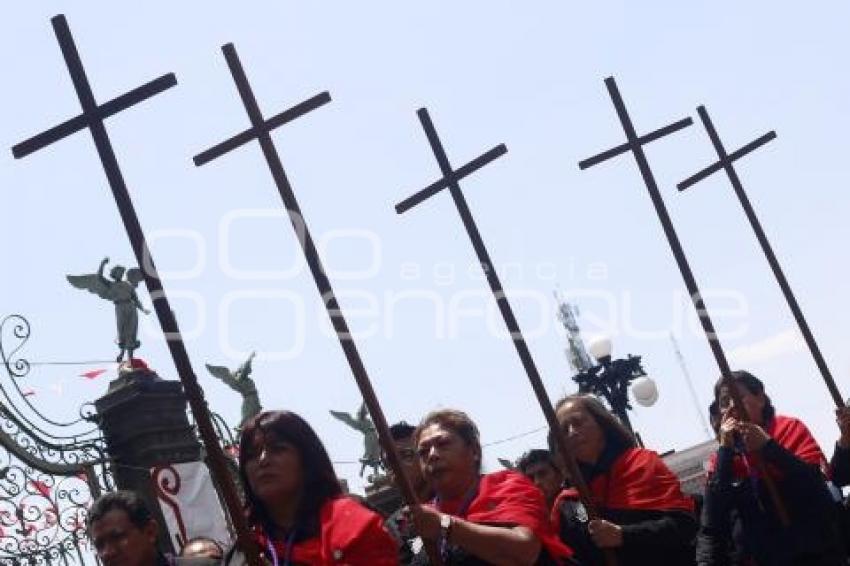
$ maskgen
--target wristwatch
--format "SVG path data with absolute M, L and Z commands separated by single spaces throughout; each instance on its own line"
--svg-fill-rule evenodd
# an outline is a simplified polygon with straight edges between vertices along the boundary
M 440 519 L 440 537 L 441 541 L 444 541 L 444 544 L 448 545 L 451 528 L 453 524 L 453 516 L 448 514 L 441 514 Z

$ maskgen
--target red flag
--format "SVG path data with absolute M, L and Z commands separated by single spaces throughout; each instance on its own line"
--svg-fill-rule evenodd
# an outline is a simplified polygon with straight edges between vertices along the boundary
M 29 483 L 31 488 L 39 493 L 46 498 L 50 499 L 51 492 L 51 488 L 44 482 L 36 480 L 30 480 Z
M 27 389 L 26 389 L 21 392 L 22 396 L 26 397 L 35 395 L 35 390 L 29 388 Z
M 80 374 L 81 376 L 91 380 L 96 378 L 101 375 L 107 371 L 106 369 L 96 369 L 98 370 L 93 370 Z

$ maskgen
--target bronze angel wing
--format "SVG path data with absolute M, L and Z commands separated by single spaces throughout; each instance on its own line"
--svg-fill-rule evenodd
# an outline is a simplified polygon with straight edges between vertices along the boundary
M 238 385 L 231 372 L 227 367 L 221 366 L 214 366 L 209 364 L 205 364 L 206 367 L 212 375 L 222 381 L 227 385 L 235 389 Z
M 69 283 L 75 288 L 88 291 L 103 299 L 110 300 L 114 300 L 113 293 L 111 286 L 96 274 L 90 274 L 86 275 L 67 275 L 66 277 Z
M 359 431 L 362 425 L 350 415 L 344 412 L 339 411 L 329 410 L 330 414 L 337 419 L 341 421 L 351 427 Z

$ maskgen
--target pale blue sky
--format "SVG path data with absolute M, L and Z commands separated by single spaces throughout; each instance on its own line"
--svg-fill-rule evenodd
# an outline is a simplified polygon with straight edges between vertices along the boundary
M 101 103 L 166 72 L 176 72 L 179 85 L 106 123 L 137 209 L 165 282 L 210 406 L 236 423 L 239 398 L 205 373 L 204 362 L 238 365 L 243 351 L 262 350 L 254 373 L 265 407 L 294 409 L 314 424 L 336 461 L 356 460 L 362 450 L 358 436 L 330 417 L 328 409 L 355 410 L 360 398 L 307 270 L 297 263 L 300 252 L 289 224 L 279 217 L 280 201 L 257 145 L 248 145 L 198 170 L 190 157 L 245 128 L 248 123 L 219 47 L 233 41 L 267 117 L 326 89 L 334 102 L 282 128 L 273 136 L 315 238 L 326 242 L 323 256 L 389 420 L 414 420 L 439 405 L 464 408 L 477 420 L 486 443 L 541 426 L 543 420 L 448 194 L 442 194 L 400 217 L 392 205 L 438 178 L 438 169 L 414 111 L 427 106 L 455 167 L 502 142 L 510 152 L 461 184 L 493 258 L 506 272 L 503 280 L 552 399 L 572 389 L 551 293 L 557 284 L 580 304 L 585 334 L 614 333 L 615 355 L 640 354 L 662 392 L 657 406 L 633 411 L 632 420 L 648 445 L 660 451 L 688 447 L 704 438 L 667 336 L 674 329 L 704 405 L 718 370 L 686 300 L 686 293 L 633 160 L 627 156 L 581 173 L 576 162 L 625 139 L 602 81 L 614 74 L 640 134 L 690 115 L 704 103 L 730 150 L 774 128 L 780 137 L 739 164 L 739 171 L 844 394 L 850 393 L 850 361 L 844 324 L 850 304 L 845 293 L 848 196 L 846 59 L 850 10 L 845 3 L 737 2 L 269 2 L 166 2 L 126 3 L 48 1 L 8 4 L 0 24 L 0 45 L 6 78 L 0 96 L 0 140 L 6 148 L 80 112 L 48 19 L 65 12 L 96 95 Z M 21 312 L 35 327 L 25 354 L 31 360 L 108 359 L 115 356 L 112 306 L 68 286 L 63 274 L 91 272 L 104 255 L 126 264 L 132 255 L 89 134 L 78 134 L 19 162 L 0 152 L 3 261 L 0 313 Z M 780 411 L 804 418 L 828 452 L 837 434 L 828 395 L 807 352 L 794 346 L 792 319 L 725 177 L 719 175 L 679 196 L 673 185 L 715 159 L 700 124 L 652 145 L 647 153 L 699 282 L 708 296 L 732 359 L 763 378 Z M 85 381 L 76 374 L 94 367 L 38 367 L 26 379 L 41 410 L 60 420 L 105 391 L 106 380 Z M 166 378 L 177 378 L 153 316 L 143 326 L 141 355 Z M 541 432 L 484 452 L 487 466 L 543 443 Z M 293 275 L 260 279 L 244 272 L 291 269 Z M 338 465 L 338 472 L 359 490 L 355 465 Z

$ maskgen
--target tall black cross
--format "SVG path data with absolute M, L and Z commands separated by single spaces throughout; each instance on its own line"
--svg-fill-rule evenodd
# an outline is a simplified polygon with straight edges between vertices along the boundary
M 553 407 L 515 316 L 503 289 L 501 282 L 460 187 L 459 181 L 507 152 L 505 144 L 496 146 L 458 169 L 452 168 L 435 128 L 426 109 L 422 108 L 417 113 L 442 173 L 443 177 L 396 205 L 395 210 L 400 214 L 442 191 L 448 188 L 470 239 L 516 349 L 554 438 L 558 441 L 571 479 L 575 482 L 583 503 L 596 516 L 596 509 L 573 455 L 564 442 Z M 605 557 L 611 565 L 612 555 Z
M 272 139 L 271 131 L 331 101 L 328 91 L 321 93 L 267 120 L 263 116 L 233 44 L 226 44 L 221 48 L 251 123 L 251 127 L 239 134 L 194 157 L 194 164 L 200 166 L 250 141 L 258 141 L 313 276 L 315 282 L 361 394 L 371 416 L 389 464 L 399 484 L 403 497 L 408 504 L 415 505 L 419 503 L 395 448 L 384 413 L 381 407 L 328 277 L 322 264 L 314 242 Z M 429 556 L 434 564 L 439 564 L 439 555 L 429 546 Z
M 104 124 L 105 119 L 176 85 L 176 75 L 169 73 L 100 105 L 96 101 L 68 25 L 64 15 L 56 15 L 51 21 L 82 108 L 81 114 L 14 146 L 11 151 L 16 158 L 21 158 L 79 131 L 86 129 L 90 131 L 138 264 L 142 270 L 154 308 L 207 452 L 211 472 L 222 493 L 227 510 L 240 538 L 247 537 L 247 526 L 226 460 L 213 428 L 202 390 L 198 384 L 175 317 L 164 290 Z
M 734 404 L 745 421 L 750 419 L 740 398 L 737 388 L 732 385 L 731 370 L 690 266 L 663 200 L 645 154 L 643 145 L 694 124 L 690 116 L 645 136 L 638 136 L 613 77 L 609 77 L 604 80 L 628 142 L 580 162 L 579 167 L 583 170 L 626 152 L 631 152 L 637 163 L 671 249 L 687 288 L 708 342 Z M 777 513 L 784 524 L 788 524 L 787 512 L 769 475 L 762 474 L 773 498 Z
M 838 407 L 844 407 L 844 401 L 808 324 L 750 201 L 734 166 L 734 162 L 776 138 L 776 133 L 772 130 L 730 154 L 726 150 L 704 106 L 699 106 L 697 110 L 719 158 L 716 162 L 678 184 L 679 191 L 683 191 L 721 169 L 725 171 L 740 202 L 786 300 L 832 398 Z

